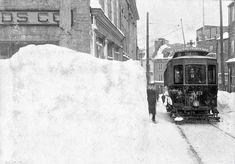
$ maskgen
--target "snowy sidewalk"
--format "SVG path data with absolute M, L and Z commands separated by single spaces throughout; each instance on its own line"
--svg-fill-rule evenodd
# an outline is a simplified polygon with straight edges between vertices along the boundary
M 155 163 L 157 161 L 158 164 L 171 164 L 186 163 L 188 164 L 197 163 L 197 162 L 194 158 L 189 149 L 189 146 L 183 138 L 180 133 L 177 127 L 172 121 L 165 109 L 165 106 L 161 103 L 163 102 L 158 102 L 157 105 L 157 124 L 151 124 L 148 128 L 148 143 L 152 148 L 153 149 L 149 149 L 148 156 L 146 159 L 151 159 L 151 161 L 145 161 L 145 163 L 152 164 L 150 163 Z

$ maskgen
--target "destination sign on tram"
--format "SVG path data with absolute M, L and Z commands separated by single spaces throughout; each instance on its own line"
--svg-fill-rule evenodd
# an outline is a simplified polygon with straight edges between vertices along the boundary
M 209 50 L 205 48 L 197 47 L 184 47 L 186 48 L 175 49 L 175 52 L 184 51 L 205 51 L 209 52 Z

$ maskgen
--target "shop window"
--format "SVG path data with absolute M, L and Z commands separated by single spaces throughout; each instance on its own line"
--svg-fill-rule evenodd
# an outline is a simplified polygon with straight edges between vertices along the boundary
M 119 55 L 120 57 L 119 49 L 120 48 L 116 47 L 114 49 L 114 60 L 120 60 L 120 58 Z
M 183 84 L 183 65 L 178 65 L 174 66 L 174 83 L 177 84 Z
M 234 40 L 232 40 L 231 45 L 231 53 L 234 54 Z
M 97 48 L 96 50 L 97 52 L 96 51 L 96 56 L 100 58 L 104 58 L 104 39 L 99 37 L 96 38 L 96 44 Z

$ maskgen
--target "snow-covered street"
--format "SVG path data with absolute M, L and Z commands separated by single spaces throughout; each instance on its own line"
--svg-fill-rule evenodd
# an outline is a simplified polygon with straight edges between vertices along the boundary
M 235 120 L 234 93 L 218 92 L 218 105 L 222 122 L 214 124 L 188 124 L 176 125 L 166 112 L 165 107 L 161 101 L 157 101 L 157 125 L 151 122 L 148 115 L 147 102 L 145 73 L 144 69 L 136 61 L 120 62 L 103 60 L 95 58 L 87 54 L 80 53 L 64 48 L 52 45 L 35 46 L 31 45 L 22 49 L 10 59 L 0 61 L 0 70 L 1 74 L 0 83 L 1 98 L 0 103 L 0 164 L 7 164 L 95 164 L 157 164 L 195 164 L 199 163 L 208 164 L 235 164 Z
M 221 122 L 215 122 L 209 123 L 205 122 L 199 123 L 200 122 L 194 123 L 187 123 L 179 125 L 174 124 L 179 130 L 180 133 L 185 140 L 189 146 L 189 151 L 193 154 L 192 156 L 196 159 L 197 163 L 209 164 L 213 163 L 214 164 L 234 164 L 235 162 L 235 113 L 233 103 L 234 105 L 234 93 L 230 94 L 225 92 L 219 92 L 218 99 L 219 103 L 218 107 L 220 112 Z M 159 102 L 157 107 L 158 113 L 159 122 L 173 122 L 165 111 L 165 108 L 161 102 Z
M 235 160 L 235 138 L 233 138 L 228 135 L 222 131 L 216 128 L 209 124 L 183 124 L 185 125 L 180 125 L 180 127 L 184 133 L 186 137 L 186 138 L 190 143 L 195 152 L 195 155 L 198 156 L 198 161 L 199 161 L 204 164 L 233 164 Z

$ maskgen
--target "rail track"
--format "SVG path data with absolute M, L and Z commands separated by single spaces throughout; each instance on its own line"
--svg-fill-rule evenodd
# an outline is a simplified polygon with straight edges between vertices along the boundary
M 189 147 L 189 149 L 196 162 L 199 164 L 203 164 L 203 162 L 201 158 L 193 146 L 190 142 L 183 130 L 180 126 L 181 125 L 176 125 L 179 130 L 179 131 L 181 135 L 185 140 Z
M 235 139 L 235 136 L 227 132 L 215 125 L 211 123 L 208 123 L 211 125 L 215 128 L 217 129 L 227 136 L 228 136 L 233 139 Z
M 188 138 L 187 134 L 187 130 L 185 133 L 184 130 L 185 130 L 181 124 L 176 124 L 177 128 L 178 128 L 181 135 L 185 140 L 189 147 L 189 150 L 196 163 L 200 164 L 204 164 L 203 159 L 199 154 L 197 149 L 199 149 L 193 146 L 193 143 L 190 142 L 190 138 Z M 231 139 L 230 140 L 232 139 L 232 141 L 235 140 L 235 136 L 234 135 L 229 133 L 230 132 L 227 132 L 219 127 L 217 125 L 210 122 L 208 123 L 207 124 L 207 125 L 213 127 L 218 133 L 222 133 L 224 136 L 228 136 L 226 137 Z

